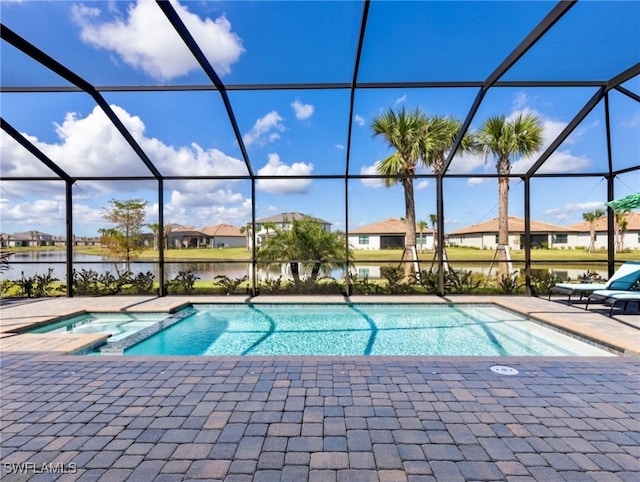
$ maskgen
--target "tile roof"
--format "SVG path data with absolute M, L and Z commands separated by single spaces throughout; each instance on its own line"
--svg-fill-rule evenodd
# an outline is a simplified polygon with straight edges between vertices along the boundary
M 476 224 L 461 228 L 452 232 L 448 233 L 448 235 L 470 234 L 479 233 L 498 233 L 498 218 L 493 218 L 493 219 Z M 530 225 L 531 232 L 565 232 L 572 231 L 568 228 L 563 226 L 531 220 Z M 509 216 L 508 221 L 509 233 L 524 233 L 524 219 L 516 216 Z
M 624 214 L 627 221 L 627 231 L 640 231 L 640 212 L 632 211 Z M 595 232 L 605 232 L 608 230 L 607 223 L 607 216 L 605 215 L 595 221 Z M 568 228 L 573 231 L 584 232 L 589 232 L 590 230 L 589 222 L 583 221 L 569 226 Z
M 241 232 L 239 227 L 227 224 L 218 224 L 216 225 L 209 226 L 201 229 L 201 232 L 209 236 L 231 236 L 244 237 L 245 235 Z
M 268 222 L 279 223 L 285 223 L 290 222 L 293 220 L 299 221 L 302 220 L 311 220 L 325 224 L 331 224 L 331 223 L 323 219 L 304 214 L 297 212 L 286 212 L 275 215 L 259 219 L 256 219 L 256 223 L 264 223 Z
M 406 233 L 406 226 L 405 222 L 397 218 L 388 218 L 388 219 L 360 227 L 350 231 L 350 234 L 402 234 Z M 426 228 L 421 232 L 426 233 L 431 233 L 433 232 L 430 228 Z M 421 231 L 416 227 L 416 233 Z

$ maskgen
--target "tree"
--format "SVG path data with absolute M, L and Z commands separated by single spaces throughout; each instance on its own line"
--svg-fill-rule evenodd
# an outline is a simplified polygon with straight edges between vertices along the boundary
M 276 229 L 276 224 L 273 222 L 266 222 L 262 224 L 262 228 L 266 231 L 266 238 L 269 238 L 270 236 L 270 230 L 275 231 Z
M 251 236 L 252 236 L 251 223 L 248 223 L 244 226 L 240 227 L 240 233 L 241 233 L 245 234 L 246 242 L 245 244 L 247 251 L 251 251 L 251 243 L 252 245 Z
M 490 117 L 483 124 L 477 136 L 478 148 L 488 159 L 490 155 L 497 157 L 496 167 L 498 175 L 499 197 L 499 228 L 497 254 L 499 262 L 499 277 L 509 276 L 507 263 L 508 259 L 507 251 L 508 247 L 508 205 L 509 177 L 511 169 L 511 157 L 516 156 L 531 156 L 542 147 L 542 140 L 543 128 L 538 117 L 531 114 L 520 114 L 508 121 L 504 115 Z
M 437 116 L 437 115 L 428 118 L 425 128 L 425 135 L 429 137 L 431 148 L 427 154 L 427 162 L 432 168 L 435 175 L 441 174 L 444 167 L 444 163 L 447 154 L 451 149 L 462 127 L 462 122 L 452 117 Z M 476 139 L 474 135 L 466 133 L 463 137 L 458 150 L 460 152 L 473 152 L 477 150 Z
M 424 238 L 423 233 L 427 225 L 426 221 L 422 220 L 421 220 L 417 222 L 417 228 L 420 234 L 420 251 L 424 251 Z
M 111 228 L 101 229 L 102 236 L 107 248 L 114 257 L 124 257 L 128 271 L 130 267 L 130 260 L 135 256 L 136 252 L 142 249 L 142 245 L 139 241 L 148 202 L 140 199 L 132 199 L 122 201 L 114 199 L 109 201 L 109 205 L 105 210 L 102 218 L 116 225 Z
M 31 237 L 35 244 L 35 248 L 40 247 L 40 236 L 38 231 L 31 231 Z
M 316 281 L 320 273 L 327 272 L 336 267 L 340 267 L 342 263 L 336 260 L 344 259 L 346 252 L 346 238 L 325 230 L 319 222 L 308 219 L 304 220 L 292 220 L 290 229 L 275 227 L 275 235 L 264 239 L 257 253 L 257 260 L 264 262 L 274 262 L 289 260 L 292 276 L 295 283 L 301 283 L 299 266 L 309 273 L 310 280 Z
M 433 234 L 434 238 L 433 247 L 434 253 L 435 253 L 437 246 L 437 215 L 435 214 L 430 214 L 429 217 L 432 227 Z
M 589 223 L 590 233 L 590 243 L 587 252 L 592 254 L 595 250 L 595 241 L 596 237 L 595 228 L 595 224 L 596 220 L 600 218 L 604 215 L 605 211 L 601 209 L 599 209 L 592 212 L 583 213 L 583 219 Z
M 159 235 L 160 227 L 158 223 L 152 223 L 147 225 L 152 231 L 154 236 L 153 239 L 154 243 L 153 247 L 154 251 L 157 251 L 159 247 L 158 239 Z
M 405 221 L 407 228 L 405 249 L 414 255 L 416 243 L 416 231 L 415 204 L 413 183 L 418 167 L 428 165 L 428 154 L 435 146 L 431 143 L 432 139 L 427 135 L 428 119 L 425 113 L 419 107 L 409 113 L 403 108 L 397 114 L 392 109 L 372 120 L 370 127 L 373 133 L 373 137 L 382 136 L 390 147 L 395 149 L 394 153 L 376 164 L 378 174 L 389 176 L 384 181 L 386 186 L 390 187 L 399 182 L 403 186 L 405 201 Z M 412 264 L 408 262 L 405 266 L 405 278 L 411 274 Z
M 619 253 L 623 252 L 624 248 L 624 233 L 626 232 L 628 225 L 628 220 L 626 216 L 627 210 L 614 210 L 614 220 L 615 252 Z

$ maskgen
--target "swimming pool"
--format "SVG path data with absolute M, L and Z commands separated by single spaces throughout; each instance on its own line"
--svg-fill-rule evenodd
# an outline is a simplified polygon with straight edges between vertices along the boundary
M 194 305 L 195 312 L 169 327 L 124 350 L 125 355 L 408 355 L 455 356 L 603 356 L 612 353 L 551 329 L 521 315 L 490 304 L 459 305 L 439 304 L 342 304 L 292 304 Z

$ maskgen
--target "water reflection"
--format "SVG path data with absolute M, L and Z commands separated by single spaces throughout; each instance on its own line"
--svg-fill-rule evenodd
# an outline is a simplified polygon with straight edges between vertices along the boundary
M 61 280 L 66 279 L 66 253 L 63 249 L 49 251 L 27 251 L 15 253 L 9 258 L 12 268 L 2 274 L 1 279 L 19 280 L 23 271 L 26 278 L 37 274 L 45 274 L 48 268 L 52 268 L 55 277 Z M 186 262 L 165 261 L 165 280 L 174 279 L 180 271 L 190 271 L 204 281 L 213 281 L 216 276 L 226 276 L 231 279 L 237 279 L 246 276 L 252 278 L 251 263 L 242 262 L 236 263 L 211 261 L 207 262 Z M 126 267 L 122 262 L 115 263 L 101 256 L 73 252 L 74 270 L 92 270 L 102 275 L 109 270 L 112 274 L 125 271 Z M 373 280 L 382 278 L 380 265 L 369 263 L 363 264 L 355 263 L 351 271 L 360 279 L 366 278 Z M 284 278 L 291 279 L 289 265 L 272 264 L 268 272 L 264 269 L 257 269 L 257 280 Z M 455 264 L 451 266 L 457 270 L 468 270 L 485 275 L 495 275 L 496 267 L 489 263 L 466 266 Z M 131 270 L 135 273 L 152 271 L 157 280 L 159 277 L 159 268 L 155 262 L 136 262 L 131 264 Z M 558 268 L 551 271 L 563 279 L 571 278 L 575 280 L 584 275 L 586 270 L 578 268 L 574 269 Z M 329 275 L 338 280 L 344 278 L 344 269 L 334 269 Z M 603 279 L 607 279 L 607 271 L 604 262 L 601 269 L 589 269 L 600 275 Z M 421 263 L 420 269 L 430 269 L 430 263 Z

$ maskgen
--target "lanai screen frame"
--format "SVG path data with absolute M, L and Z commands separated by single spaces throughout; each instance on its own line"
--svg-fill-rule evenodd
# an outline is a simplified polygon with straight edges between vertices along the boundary
M 617 175 L 640 170 L 640 165 L 614 171 L 612 158 L 609 94 L 613 89 L 639 103 L 640 97 L 621 85 L 640 74 L 640 62 L 607 80 L 531 81 L 504 81 L 499 79 L 575 5 L 577 1 L 560 1 L 484 81 L 392 82 L 359 82 L 358 77 L 370 5 L 370 0 L 364 0 L 360 25 L 352 79 L 350 83 L 227 84 L 223 82 L 174 8 L 167 0 L 155 1 L 211 81 L 209 85 L 171 85 L 149 86 L 132 85 L 112 86 L 95 86 L 54 59 L 6 26 L 1 24 L 0 36 L 3 40 L 71 83 L 72 87 L 40 87 L 0 86 L 0 92 L 15 93 L 32 93 L 83 92 L 90 95 L 131 147 L 150 172 L 150 176 L 112 177 L 71 176 L 50 159 L 2 117 L 1 128 L 51 170 L 57 176 L 24 178 L 1 176 L 0 181 L 65 181 L 66 243 L 66 296 L 73 296 L 73 233 L 72 188 L 77 181 L 148 180 L 157 182 L 158 224 L 164 226 L 164 182 L 170 180 L 203 180 L 228 179 L 249 180 L 251 184 L 251 231 L 253 237 L 251 259 L 253 278 L 251 282 L 252 295 L 256 294 L 256 180 L 261 179 L 292 179 L 292 176 L 256 175 L 227 92 L 234 91 L 307 90 L 349 90 L 350 99 L 345 167 L 345 174 L 298 176 L 294 178 L 343 180 L 345 184 L 344 198 L 347 240 L 349 235 L 349 202 L 348 187 L 351 180 L 383 177 L 378 175 L 349 174 L 355 95 L 359 89 L 434 88 L 476 88 L 477 93 L 463 123 L 462 129 L 444 163 L 444 167 L 438 175 L 418 174 L 415 178 L 430 178 L 436 181 L 437 239 L 439 278 L 439 295 L 445 295 L 442 251 L 445 247 L 443 182 L 444 178 L 468 178 L 470 174 L 455 174 L 448 171 L 459 146 L 486 94 L 492 89 L 507 87 L 590 87 L 598 89 L 551 144 L 524 174 L 509 174 L 509 179 L 521 179 L 524 183 L 524 233 L 526 294 L 531 296 L 531 243 L 530 180 L 536 177 L 594 177 L 605 178 L 607 182 L 607 201 L 614 200 L 614 181 Z M 147 92 L 151 91 L 217 91 L 221 97 L 248 172 L 248 176 L 163 176 L 107 103 L 102 94 L 108 92 Z M 597 105 L 604 100 L 608 169 L 604 172 L 561 174 L 545 174 L 537 172 L 545 162 Z M 608 208 L 608 242 L 607 265 L 609 276 L 614 273 L 616 261 L 612 209 Z M 160 229 L 158 246 L 159 296 L 165 296 L 165 271 L 164 232 Z M 473 177 L 497 178 L 498 174 L 474 174 Z M 344 265 L 348 267 L 349 247 L 347 242 Z M 345 278 L 350 278 L 349 270 L 345 268 Z

